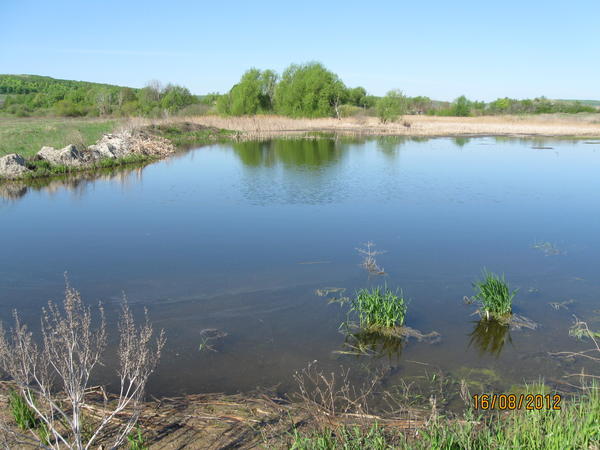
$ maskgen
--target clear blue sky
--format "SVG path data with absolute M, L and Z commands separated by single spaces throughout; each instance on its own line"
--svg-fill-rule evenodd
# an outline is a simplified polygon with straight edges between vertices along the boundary
M 0 73 L 24 73 L 141 87 L 150 79 L 183 84 L 196 94 L 228 90 L 248 67 L 271 68 L 281 72 L 289 63 L 317 60 L 336 72 L 348 86 L 361 85 L 376 96 L 396 87 L 409 95 L 427 95 L 435 99 L 450 100 L 462 94 L 474 99 L 489 100 L 502 96 L 521 98 L 545 95 L 550 98 L 600 99 L 600 0 L 407 1 L 216 1 L 58 0 L 52 1 L 0 0 Z

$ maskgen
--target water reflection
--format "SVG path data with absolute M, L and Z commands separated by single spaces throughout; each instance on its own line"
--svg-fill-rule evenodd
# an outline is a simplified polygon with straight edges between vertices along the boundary
M 25 181 L 11 181 L 0 184 L 0 198 L 8 202 L 15 201 L 23 197 L 29 192 L 41 191 L 51 195 L 63 189 L 68 189 L 74 196 L 82 196 L 97 181 L 110 181 L 119 183 L 123 187 L 131 186 L 141 181 L 143 170 L 148 163 L 141 165 L 102 169 L 91 171 L 79 172 L 65 176 L 46 178 L 37 178 Z
M 272 167 L 278 165 L 293 168 L 302 167 L 312 171 L 339 162 L 342 156 L 342 146 L 337 144 L 336 139 L 322 138 L 320 139 L 283 139 L 260 142 L 243 142 L 232 144 L 232 149 L 246 167 Z
M 363 355 L 367 355 L 379 357 L 386 357 L 390 360 L 394 359 L 399 361 L 401 356 L 405 339 L 401 337 L 391 335 L 383 334 L 379 332 L 361 330 L 357 332 L 347 334 L 344 344 L 346 350 L 340 353 L 353 354 L 358 356 Z
M 402 146 L 405 143 L 410 139 L 402 136 L 380 136 L 376 138 L 377 149 L 387 156 L 394 158 L 398 156 L 398 151 Z
M 470 142 L 471 139 L 467 137 L 455 137 L 454 140 L 454 142 L 456 146 L 461 148 L 463 147 Z
M 470 334 L 470 338 L 469 347 L 473 346 L 479 350 L 480 355 L 488 353 L 498 357 L 506 343 L 509 342 L 512 346 L 512 341 L 508 324 L 503 324 L 497 321 L 483 319 L 475 323 L 475 326 L 473 330 Z

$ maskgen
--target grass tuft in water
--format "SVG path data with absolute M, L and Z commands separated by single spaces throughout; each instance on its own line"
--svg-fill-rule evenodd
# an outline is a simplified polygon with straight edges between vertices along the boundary
M 401 291 L 394 292 L 386 287 L 378 287 L 371 289 L 363 289 L 358 292 L 356 297 L 351 302 L 351 312 L 357 312 L 359 317 L 360 327 L 364 329 L 383 328 L 391 328 L 403 325 L 407 309 L 407 303 L 403 297 Z
M 504 275 L 499 276 L 484 269 L 483 274 L 483 280 L 473 283 L 473 287 L 477 290 L 474 299 L 480 303 L 487 317 L 502 318 L 512 314 L 512 302 L 517 290 L 511 292 L 508 284 L 505 280 Z

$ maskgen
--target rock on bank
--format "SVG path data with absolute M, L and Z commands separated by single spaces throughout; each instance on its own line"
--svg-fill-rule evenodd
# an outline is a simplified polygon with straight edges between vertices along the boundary
M 11 179 L 20 178 L 28 174 L 35 174 L 35 161 L 45 161 L 50 167 L 59 166 L 76 169 L 92 168 L 102 160 L 116 160 L 132 156 L 144 156 L 150 158 L 161 158 L 174 153 L 175 148 L 169 140 L 149 133 L 143 130 L 134 130 L 111 134 L 106 134 L 93 145 L 88 147 L 78 146 L 71 144 L 61 149 L 45 146 L 32 158 L 34 162 L 30 163 L 18 154 L 11 154 L 0 158 L 0 178 Z

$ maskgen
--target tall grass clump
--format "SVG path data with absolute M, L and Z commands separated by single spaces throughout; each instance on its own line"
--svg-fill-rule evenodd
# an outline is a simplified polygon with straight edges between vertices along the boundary
M 407 303 L 403 297 L 401 292 L 394 292 L 386 287 L 378 287 L 371 289 L 361 289 L 356 296 L 351 302 L 351 312 L 356 312 L 359 317 L 360 327 L 364 329 L 375 328 L 391 328 L 403 325 L 407 309 Z
M 473 283 L 476 293 L 473 299 L 480 303 L 488 319 L 491 317 L 496 318 L 502 318 L 512 314 L 512 302 L 517 290 L 511 292 L 503 274 L 501 277 L 484 269 L 483 274 L 483 280 Z
M 23 398 L 15 391 L 11 390 L 9 394 L 9 408 L 13 418 L 20 429 L 26 431 L 37 427 L 38 421 L 34 412 L 27 404 Z

